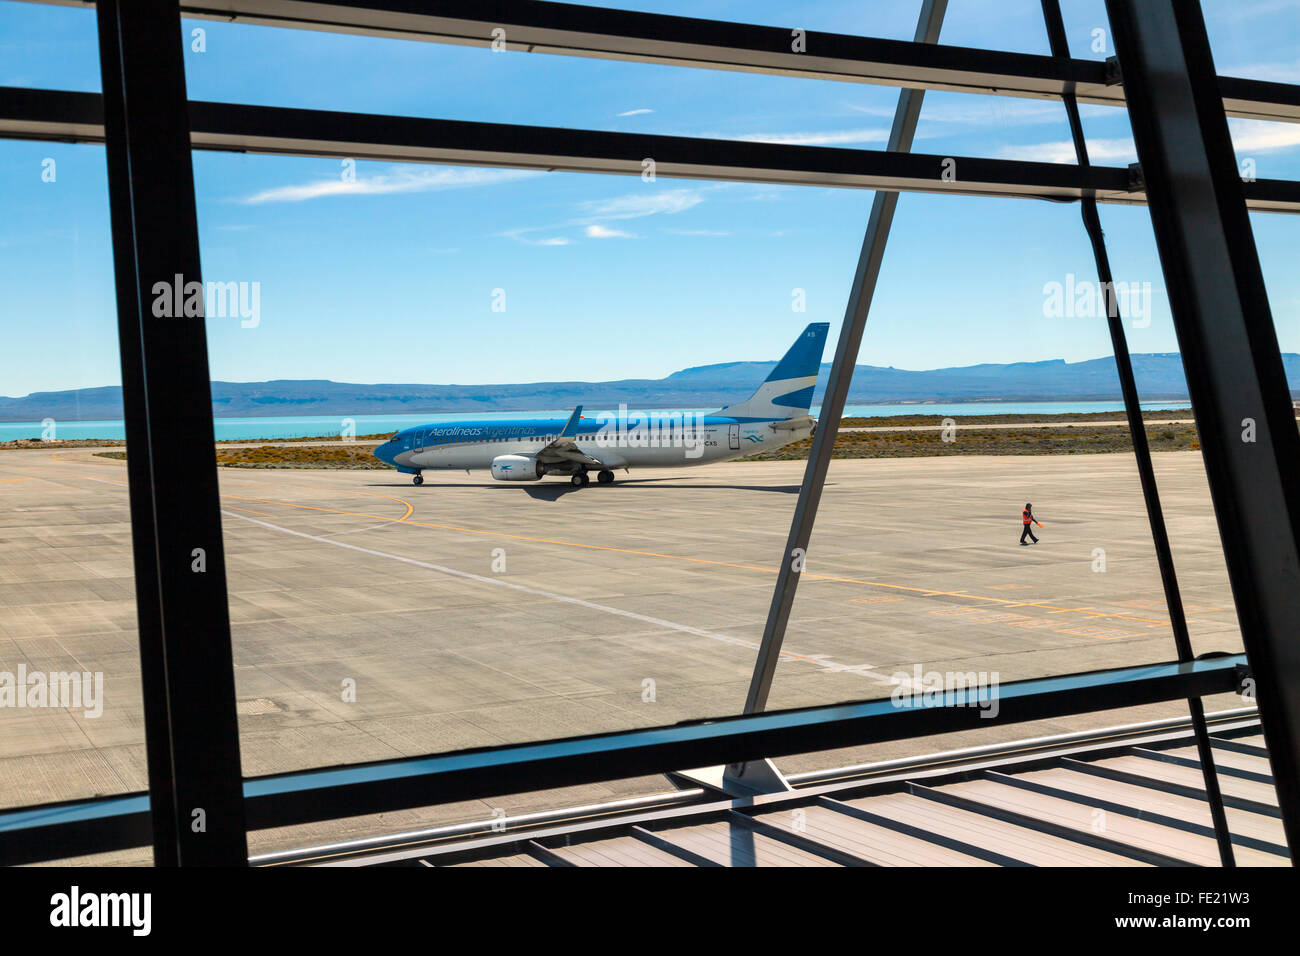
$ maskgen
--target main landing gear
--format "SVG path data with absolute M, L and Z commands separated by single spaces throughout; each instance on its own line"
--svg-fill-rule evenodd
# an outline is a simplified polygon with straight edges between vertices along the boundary
M 582 488 L 582 486 L 591 484 L 591 476 L 583 470 L 574 474 L 568 482 L 576 488 Z M 599 481 L 602 485 L 610 485 L 614 484 L 614 473 L 607 468 L 603 468 L 595 474 L 595 480 Z
M 572 486 L 576 488 L 586 486 L 590 484 L 590 477 L 588 472 L 584 471 L 573 474 L 570 480 Z M 599 484 L 606 485 L 611 484 L 614 480 L 614 471 L 607 469 L 603 469 L 597 473 L 597 480 Z
M 421 474 L 417 474 L 413 477 L 412 481 L 414 485 L 419 486 L 423 484 L 424 479 Z

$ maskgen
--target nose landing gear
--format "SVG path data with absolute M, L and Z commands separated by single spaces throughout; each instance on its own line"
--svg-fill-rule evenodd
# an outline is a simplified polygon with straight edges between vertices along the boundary
M 421 474 L 417 474 L 413 477 L 412 481 L 414 485 L 419 486 L 423 484 L 424 479 Z

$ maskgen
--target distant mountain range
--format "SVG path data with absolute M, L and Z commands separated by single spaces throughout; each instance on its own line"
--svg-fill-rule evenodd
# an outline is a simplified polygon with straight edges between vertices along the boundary
M 514 411 L 564 408 L 582 404 L 592 411 L 613 409 L 623 402 L 633 409 L 718 407 L 747 396 L 775 366 L 775 362 L 737 362 L 687 368 L 658 380 L 636 379 L 596 383 L 571 381 L 500 385 L 355 384 L 319 380 L 281 380 L 253 383 L 212 382 L 213 410 L 216 417 L 384 415 Z M 1009 401 L 1111 401 L 1121 399 L 1114 360 L 1105 358 L 1073 363 L 1057 360 L 916 371 L 857 365 L 849 397 L 850 404 Z M 121 387 L 108 386 L 40 393 L 14 398 L 0 397 L 0 421 L 79 420 L 121 419 Z M 1144 353 L 1131 356 L 1142 400 L 1186 400 L 1188 395 L 1180 358 L 1176 353 Z M 1288 353 L 1282 357 L 1293 396 L 1300 397 L 1300 355 Z M 830 367 L 828 362 L 822 368 L 814 404 L 820 402 Z

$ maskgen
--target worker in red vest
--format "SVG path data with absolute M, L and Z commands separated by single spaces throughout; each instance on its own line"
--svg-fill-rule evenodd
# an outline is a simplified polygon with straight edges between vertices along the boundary
M 1025 539 L 1027 535 L 1033 543 L 1038 543 L 1038 539 L 1034 535 L 1030 524 L 1037 524 L 1041 529 L 1042 525 L 1034 517 L 1032 513 L 1032 505 L 1027 502 L 1022 513 L 1022 518 L 1023 528 L 1019 543 L 1025 547 L 1028 543 Z

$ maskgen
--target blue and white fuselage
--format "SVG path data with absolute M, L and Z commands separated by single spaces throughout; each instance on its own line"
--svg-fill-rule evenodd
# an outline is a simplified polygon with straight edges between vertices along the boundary
M 535 481 L 547 475 L 567 475 L 575 485 L 588 483 L 587 473 L 595 470 L 601 483 L 612 482 L 614 469 L 673 467 L 723 461 L 778 448 L 812 435 L 816 422 L 808 415 L 828 328 L 826 323 L 810 324 L 750 399 L 703 416 L 690 413 L 628 413 L 625 408 L 584 418 L 581 405 L 566 419 L 507 419 L 434 423 L 403 429 L 375 450 L 375 456 L 422 484 L 421 471 L 488 469 L 494 479 L 510 481 Z

